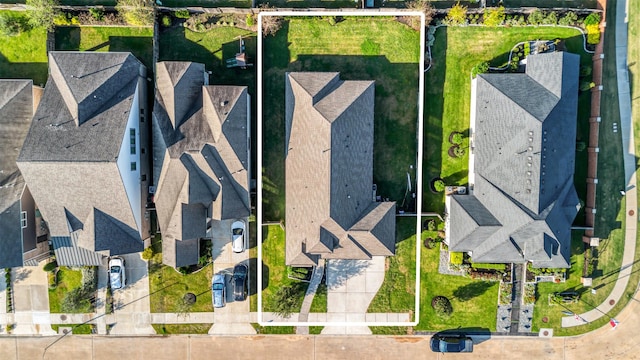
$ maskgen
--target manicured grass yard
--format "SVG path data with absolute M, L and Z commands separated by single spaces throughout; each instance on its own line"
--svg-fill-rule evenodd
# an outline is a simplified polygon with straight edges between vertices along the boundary
M 94 333 L 92 331 L 95 325 L 91 324 L 74 324 L 66 325 L 68 324 L 60 325 L 53 325 L 52 323 L 51 327 L 56 333 L 60 327 L 72 327 L 72 333 L 75 335 L 86 334 L 90 334 Z
M 285 231 L 278 225 L 263 226 L 263 242 L 262 246 L 263 264 L 263 286 L 262 299 L 263 311 L 267 312 L 274 311 L 276 306 L 273 297 L 279 288 L 293 284 L 294 280 L 288 278 L 285 262 Z M 300 298 L 300 306 L 302 300 Z
M 211 328 L 213 324 L 207 323 L 198 323 L 196 324 L 152 324 L 157 334 L 161 334 L 165 335 L 172 334 L 208 334 L 209 329 Z
M 58 27 L 55 34 L 56 44 L 56 50 L 93 51 L 109 51 L 118 52 L 125 51 L 130 52 L 136 56 L 148 69 L 152 69 L 153 35 L 153 28 L 123 27 L 84 27 Z
M 0 78 L 33 79 L 36 86 L 44 85 L 47 77 L 46 31 L 39 29 L 33 29 L 23 32 L 16 36 L 8 36 L 0 35 Z M 19 17 L 27 21 L 24 12 L 6 11 L 2 11 L 3 14 L 9 14 L 14 17 Z
M 80 269 L 76 270 L 66 267 L 60 267 L 57 274 L 58 278 L 56 289 L 49 289 L 49 304 L 51 313 L 62 313 L 62 304 L 67 293 L 82 286 L 82 273 Z M 81 308 L 77 309 L 76 313 L 84 313 L 94 311 L 88 300 L 86 300 Z
M 435 331 L 460 327 L 488 329 L 495 332 L 496 323 L 498 294 L 499 283 L 474 280 L 467 277 L 440 274 L 438 270 L 439 258 L 439 247 L 437 246 L 432 249 L 422 248 L 421 253 L 421 277 L 420 322 L 414 329 Z M 431 299 L 438 295 L 447 297 L 451 302 L 454 311 L 449 319 L 443 318 L 437 316 L 431 306 Z M 436 236 L 435 232 L 423 232 L 422 239 Z
M 402 205 L 406 187 L 406 173 L 415 162 L 416 146 L 416 131 L 419 48 L 419 33 L 390 18 L 347 18 L 333 27 L 325 20 L 317 18 L 289 18 L 276 36 L 264 38 L 263 125 L 263 181 L 264 185 L 263 202 L 265 219 L 277 221 L 284 218 L 284 155 L 284 74 L 288 71 L 339 71 L 343 80 L 375 80 L 374 183 L 378 185 L 379 193 Z
M 184 275 L 180 273 L 171 267 L 162 265 L 154 265 L 150 266 L 150 302 L 151 312 L 178 312 L 184 295 L 189 292 L 193 293 L 197 296 L 196 303 L 188 310 L 191 312 L 209 312 L 213 311 L 211 295 L 210 284 L 213 274 L 213 265 L 211 264 L 195 273 Z
M 435 177 L 441 176 L 447 184 L 468 184 L 468 148 L 465 157 L 455 159 L 448 157 L 449 135 L 452 131 L 461 131 L 468 135 L 470 112 L 470 74 L 472 67 L 487 60 L 494 66 L 500 65 L 506 61 L 510 49 L 519 42 L 527 40 L 565 38 L 568 50 L 581 55 L 583 62 L 588 62 L 590 58 L 582 49 L 582 38 L 577 30 L 564 28 L 542 27 L 523 27 L 501 28 L 479 27 L 450 27 L 437 29 L 435 43 L 432 48 L 433 66 L 425 75 L 425 129 L 424 138 L 425 148 L 424 155 L 423 208 L 428 211 L 444 212 L 444 195 L 434 194 L 429 190 L 429 181 Z M 580 117 L 579 122 L 579 129 L 586 130 L 588 117 Z M 584 190 L 584 178 L 576 179 L 576 183 Z M 464 138 L 463 147 L 468 147 L 468 139 Z M 589 100 L 587 96 L 580 99 Z M 583 191 L 579 196 L 584 197 Z
M 385 279 L 380 289 L 370 305 L 368 311 L 372 313 L 385 312 L 415 312 L 415 306 L 416 244 L 416 217 L 396 217 L 396 256 L 386 258 L 388 269 L 385 274 Z

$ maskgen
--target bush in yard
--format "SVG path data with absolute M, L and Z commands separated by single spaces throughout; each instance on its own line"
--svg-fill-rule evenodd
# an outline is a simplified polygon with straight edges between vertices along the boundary
M 450 252 L 450 263 L 453 265 L 461 265 L 463 262 L 463 253 L 461 252 Z
M 37 29 L 42 27 L 48 30 L 52 29 L 54 25 L 54 19 L 59 12 L 56 7 L 60 5 L 57 0 L 27 0 L 26 3 L 28 10 L 29 24 Z
M 430 231 L 435 231 L 436 229 L 436 224 L 435 220 L 429 220 L 427 223 L 427 230 Z
M 291 285 L 280 287 L 274 296 L 276 305 L 275 313 L 284 318 L 289 318 L 292 313 L 297 311 L 301 304 L 305 291 L 305 285 L 302 283 L 296 283 Z
M 164 27 L 170 27 L 172 22 L 170 16 L 166 15 L 163 15 L 161 18 L 161 25 Z
M 556 25 L 558 21 L 556 13 L 553 10 L 546 15 L 542 21 L 543 24 L 552 25 Z
M 451 143 L 456 145 L 460 145 L 462 142 L 463 138 L 461 133 L 459 132 L 453 132 L 451 135 Z
M 58 265 L 56 261 L 54 260 L 44 265 L 43 270 L 47 272 L 52 272 L 56 269 Z
M 461 146 L 456 146 L 453 151 L 455 156 L 458 157 L 463 157 L 465 154 L 466 153 L 464 148 L 460 147 Z
M 445 184 L 443 180 L 441 179 L 439 179 L 434 182 L 434 190 L 435 188 L 436 192 L 440 192 L 444 191 L 445 188 Z
M 505 10 L 503 6 L 496 8 L 486 8 L 484 15 L 484 25 L 489 26 L 495 26 L 502 25 L 505 19 Z
M 530 25 L 538 25 L 542 24 L 545 17 L 544 13 L 537 9 L 536 9 L 528 16 L 527 21 Z
M 23 24 L 21 18 L 13 16 L 7 13 L 0 13 L 0 34 L 7 36 L 14 36 L 19 34 L 23 29 Z
M 583 81 L 580 84 L 580 91 L 588 91 L 592 88 L 595 87 L 595 82 Z
M 462 5 L 461 6 L 459 2 L 451 8 L 448 13 L 446 17 L 446 21 L 451 25 L 459 25 L 465 23 L 466 19 L 467 7 Z
M 581 141 L 577 142 L 576 143 L 576 150 L 577 152 L 581 152 L 585 150 L 586 148 L 587 147 L 585 142 Z
M 489 63 L 487 62 L 483 62 L 476 65 L 472 68 L 472 77 L 474 78 L 479 74 L 485 73 L 489 71 Z
M 175 11 L 174 10 L 174 15 L 176 18 L 180 18 L 187 19 L 190 17 L 190 14 L 188 9 L 180 9 Z
M 255 24 L 255 20 L 253 14 L 247 14 L 246 17 L 246 22 L 247 26 L 254 26 Z
M 597 13 L 591 13 L 591 14 L 587 16 L 584 20 L 584 24 L 585 26 L 594 25 L 599 25 L 601 18 L 599 14 Z
M 104 17 L 104 12 L 102 9 L 96 8 L 90 8 L 89 11 L 90 15 L 96 20 L 98 21 L 102 21 Z
M 153 2 L 146 0 L 117 0 L 117 3 L 115 7 L 119 14 L 129 25 L 138 26 L 147 26 L 153 24 L 154 18 Z
M 152 247 L 147 247 L 149 248 L 144 249 L 141 256 L 143 260 L 150 261 L 154 254 Z
M 600 39 L 600 29 L 598 24 L 589 24 L 591 25 L 586 25 L 587 39 L 587 43 L 590 44 L 594 45 L 599 43 Z
M 436 296 L 431 300 L 431 305 L 437 315 L 441 317 L 450 317 L 453 311 L 453 309 L 449 299 L 443 296 Z
M 558 22 L 559 25 L 568 26 L 572 25 L 576 23 L 578 19 L 577 15 L 574 12 L 570 11 L 565 14 L 565 16 L 561 18 Z

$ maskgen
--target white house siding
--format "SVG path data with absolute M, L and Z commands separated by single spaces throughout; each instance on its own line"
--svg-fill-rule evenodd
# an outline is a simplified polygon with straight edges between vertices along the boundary
M 147 234 L 142 234 L 142 230 L 141 195 L 140 173 L 141 169 L 140 158 L 140 119 L 139 95 L 140 87 L 137 87 L 135 95 L 132 104 L 127 125 L 124 132 L 123 139 L 117 161 L 118 168 L 138 229 L 140 232 L 141 238 L 145 238 Z M 130 153 L 131 144 L 130 139 L 130 129 L 135 129 L 136 147 L 135 155 Z M 136 170 L 131 172 L 131 163 L 136 162 Z

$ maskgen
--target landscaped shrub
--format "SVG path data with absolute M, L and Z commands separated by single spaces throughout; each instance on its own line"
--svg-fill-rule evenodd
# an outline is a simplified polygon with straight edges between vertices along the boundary
M 435 220 L 429 220 L 427 223 L 427 230 L 430 231 L 435 231 L 436 229 L 436 224 Z
M 23 25 L 22 17 L 13 16 L 9 14 L 5 13 L 0 13 L 0 34 L 7 36 L 14 36 L 20 34 L 22 31 L 24 26 Z
M 527 19 L 527 22 L 531 25 L 541 25 L 545 17 L 544 13 L 537 9 L 536 9 L 531 13 L 530 13 Z
M 545 16 L 542 22 L 543 24 L 552 25 L 556 25 L 558 21 L 556 13 L 553 11 L 551 11 Z
M 597 13 L 590 13 L 584 20 L 584 24 L 585 26 L 594 25 L 599 25 L 601 18 L 599 14 Z
M 498 281 L 502 280 L 503 276 L 502 272 L 488 270 L 484 270 L 472 268 L 470 272 L 469 270 L 469 275 L 472 279 L 476 280 L 491 281 Z
M 54 20 L 54 24 L 57 26 L 64 26 L 79 25 L 79 21 L 77 16 L 74 16 L 70 13 L 60 13 L 55 16 Z
M 129 25 L 140 26 L 147 26 L 153 24 L 154 20 L 153 2 L 146 0 L 117 0 L 116 10 L 125 20 Z
M 460 145 L 462 142 L 463 138 L 461 133 L 459 132 L 453 132 L 450 136 L 451 143 L 455 145 Z
M 474 78 L 479 74 L 485 73 L 489 71 L 489 67 L 490 67 L 488 62 L 483 62 L 476 65 L 472 68 L 472 77 L 474 77 Z
M 574 12 L 570 11 L 565 14 L 565 16 L 561 18 L 558 22 L 559 25 L 568 26 L 573 25 L 577 22 L 578 18 L 576 14 Z
M 526 57 L 530 54 L 530 44 L 529 42 L 525 42 L 523 48 L 524 48 L 523 52 L 523 56 Z
M 511 283 L 507 283 L 501 282 L 500 285 L 500 289 L 499 304 L 502 305 L 507 305 L 511 303 L 512 293 L 512 285 Z
M 255 19 L 253 15 L 254 14 L 247 14 L 246 17 L 246 22 L 247 26 L 254 26 L 255 24 Z
M 147 261 L 151 260 L 154 254 L 153 248 L 151 246 L 145 249 L 144 249 L 141 255 L 142 259 L 146 260 Z
M 96 20 L 98 21 L 102 21 L 104 17 L 104 11 L 98 8 L 90 8 L 89 11 L 90 15 Z
M 449 253 L 450 257 L 450 264 L 455 265 L 461 265 L 463 262 L 464 254 L 461 252 L 451 252 Z
M 445 188 L 445 184 L 443 180 L 441 179 L 439 179 L 434 182 L 434 187 L 435 191 L 439 192 L 443 192 Z
M 453 150 L 454 155 L 459 158 L 464 156 L 466 152 L 465 149 L 459 146 L 455 146 Z
M 174 11 L 173 15 L 177 18 L 187 19 L 190 17 L 190 13 L 188 9 L 181 9 Z
M 588 91 L 592 88 L 595 87 L 595 83 L 587 80 L 580 82 L 580 91 Z
M 54 20 L 60 11 L 56 8 L 60 5 L 57 0 L 26 0 L 26 4 L 28 8 L 27 16 L 28 16 L 30 25 L 33 27 L 38 28 L 42 27 L 48 30 L 52 29 L 54 25 Z
M 580 67 L 580 77 L 584 77 L 588 76 L 592 74 L 592 67 L 589 65 L 584 65 Z
M 585 150 L 586 148 L 587 147 L 585 142 L 581 141 L 577 142 L 576 143 L 576 150 L 577 152 L 581 152 Z
M 56 261 L 54 260 L 44 265 L 43 270 L 47 272 L 52 272 L 56 269 L 58 265 Z
M 528 304 L 535 304 L 536 298 L 537 298 L 536 289 L 536 284 L 534 283 L 526 283 L 524 287 L 523 301 L 525 305 Z
M 600 31 L 599 24 L 589 24 L 591 25 L 586 25 L 587 39 L 587 43 L 590 44 L 594 45 L 599 43 L 600 39 Z
M 431 22 L 435 14 L 435 10 L 431 4 L 429 0 L 417 0 L 413 1 L 406 2 L 407 9 L 424 13 L 425 19 L 425 25 L 428 26 Z M 420 20 L 415 17 L 410 17 L 411 22 L 413 28 L 417 28 L 420 24 Z
M 484 25 L 489 26 L 496 26 L 500 25 L 504 22 L 505 18 L 505 10 L 503 6 L 496 8 L 486 8 L 484 15 Z
M 450 317 L 453 311 L 453 309 L 449 299 L 443 296 L 436 296 L 431 300 L 431 305 L 437 315 L 441 317 Z
M 458 25 L 463 24 L 466 20 L 467 7 L 462 5 L 461 6 L 459 2 L 451 8 L 446 16 L 446 20 L 448 24 L 453 25 Z

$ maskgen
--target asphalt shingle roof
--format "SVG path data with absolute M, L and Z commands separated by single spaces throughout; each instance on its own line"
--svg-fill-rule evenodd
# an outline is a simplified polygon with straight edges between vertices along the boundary
M 287 143 L 286 158 L 286 264 L 297 266 L 310 266 L 316 263 L 318 256 L 329 259 L 370 259 L 372 255 L 393 255 L 395 251 L 395 203 L 372 203 L 371 193 L 373 178 L 373 147 L 374 81 L 341 81 L 338 73 L 308 73 L 287 73 L 285 92 L 286 101 L 285 130 Z
M 529 55 L 525 74 L 482 74 L 476 78 L 475 125 L 473 138 L 475 181 L 472 195 L 453 195 L 449 212 L 451 224 L 449 242 L 453 251 L 471 251 L 475 262 L 514 262 L 533 261 L 534 266 L 557 267 L 568 267 L 571 224 L 577 212 L 579 202 L 573 184 L 574 171 L 578 84 L 579 56 L 563 52 Z

